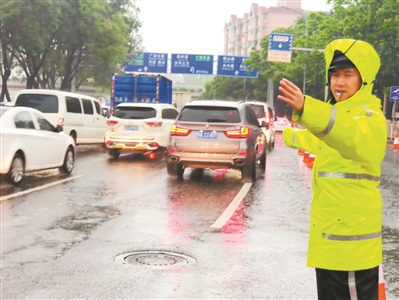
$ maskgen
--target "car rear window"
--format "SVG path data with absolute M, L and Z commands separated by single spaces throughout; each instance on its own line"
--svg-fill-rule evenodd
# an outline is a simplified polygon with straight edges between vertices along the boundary
M 34 108 L 44 113 L 58 113 L 58 100 L 56 96 L 55 95 L 37 94 L 20 94 L 16 100 L 15 106 L 21 106 Z
M 118 118 L 125 119 L 145 119 L 152 118 L 156 117 L 156 111 L 154 108 L 148 107 L 117 107 L 113 113 L 113 116 Z
M 183 109 L 179 115 L 178 120 L 180 121 L 201 122 L 205 122 L 212 123 L 210 122 L 223 123 L 240 123 L 241 121 L 240 115 L 237 108 L 231 107 L 224 107 L 206 106 L 208 107 L 200 106 L 188 106 L 183 108 Z
M 261 105 L 250 104 L 250 105 L 254 111 L 258 119 L 259 118 L 263 118 L 265 115 L 264 107 Z

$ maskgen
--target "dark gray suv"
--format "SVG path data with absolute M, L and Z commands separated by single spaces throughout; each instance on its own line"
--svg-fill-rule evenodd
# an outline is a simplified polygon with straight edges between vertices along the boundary
M 220 100 L 194 100 L 187 103 L 182 109 L 170 130 L 170 140 L 166 155 L 168 174 L 174 177 L 182 178 L 185 168 L 234 169 L 241 171 L 243 181 L 252 182 L 256 180 L 258 169 L 264 172 L 266 165 L 266 137 L 261 128 L 265 123 L 259 125 L 258 120 L 251 106 L 243 101 L 239 102 Z

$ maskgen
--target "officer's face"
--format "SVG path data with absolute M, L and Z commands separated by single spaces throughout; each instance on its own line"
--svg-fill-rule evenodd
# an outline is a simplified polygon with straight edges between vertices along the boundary
M 360 88 L 362 82 L 360 74 L 357 68 L 345 68 L 343 69 L 338 69 L 333 71 L 331 75 L 330 81 L 330 85 L 332 93 L 336 101 L 338 102 L 346 100 L 353 96 Z

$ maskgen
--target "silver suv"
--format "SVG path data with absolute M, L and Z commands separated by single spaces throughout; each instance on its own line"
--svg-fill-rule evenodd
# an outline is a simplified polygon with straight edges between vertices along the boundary
M 219 100 L 192 100 L 183 107 L 176 121 L 170 129 L 170 140 L 166 155 L 168 174 L 174 177 L 182 178 L 185 168 L 234 169 L 241 171 L 243 181 L 252 182 L 256 180 L 258 168 L 264 172 L 266 165 L 266 136 L 261 128 L 266 125 L 265 121 L 260 126 L 252 108 L 243 101 L 239 102 Z

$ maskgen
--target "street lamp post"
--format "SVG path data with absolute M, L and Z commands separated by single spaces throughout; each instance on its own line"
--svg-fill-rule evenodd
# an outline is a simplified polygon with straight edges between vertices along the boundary
M 305 22 L 305 33 L 308 37 L 308 20 L 305 14 L 300 11 L 284 6 L 282 6 L 282 7 L 297 13 L 301 15 L 304 18 Z M 303 94 L 305 94 L 306 90 L 306 63 L 304 64 L 303 81 Z

